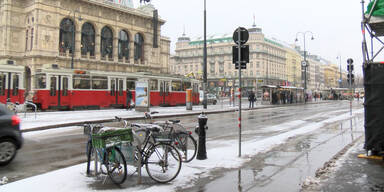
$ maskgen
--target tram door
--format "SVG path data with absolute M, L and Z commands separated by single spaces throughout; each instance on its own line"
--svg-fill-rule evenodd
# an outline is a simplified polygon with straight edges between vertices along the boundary
M 51 98 L 50 99 L 50 105 L 53 106 L 57 106 L 58 109 L 63 109 L 68 108 L 70 104 L 70 100 L 68 88 L 69 84 L 69 76 L 61 75 L 54 75 L 50 76 L 50 92 L 49 94 Z
M 112 78 L 110 81 L 110 94 L 112 97 L 112 105 L 124 105 L 124 79 L 120 78 Z
M 169 106 L 170 104 L 170 96 L 169 92 L 170 88 L 169 89 L 170 83 L 170 81 L 159 81 L 160 83 L 160 90 L 161 104 L 159 105 L 164 106 Z
M 7 92 L 8 92 L 6 88 L 7 86 L 7 74 L 5 73 L 0 73 L 0 102 L 5 103 L 6 103 L 7 96 Z

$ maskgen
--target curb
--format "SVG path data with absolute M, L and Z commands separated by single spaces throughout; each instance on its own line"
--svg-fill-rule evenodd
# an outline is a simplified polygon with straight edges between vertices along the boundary
M 87 121 L 81 121 L 68 123 L 51 125 L 44 126 L 32 128 L 21 130 L 22 133 L 52 129 L 65 127 L 72 126 L 80 126 L 84 124 L 91 124 L 106 123 L 111 122 L 115 120 L 115 118 L 110 118 L 106 119 Z M 312 104 L 317 104 L 328 103 L 330 102 L 319 102 L 315 103 L 305 103 L 307 104 L 302 103 L 296 104 L 274 105 L 270 105 L 254 108 L 242 108 L 242 110 L 247 111 L 252 111 L 261 109 L 276 108 L 290 106 L 296 106 Z M 178 117 L 196 115 L 202 114 L 200 113 L 204 111 L 195 111 L 197 112 L 191 112 L 175 114 L 153 115 L 153 119 L 161 118 Z M 207 114 L 215 114 L 222 113 L 235 112 L 239 110 L 237 109 L 227 109 L 225 110 L 219 110 L 205 111 L 203 112 Z M 129 117 L 123 118 L 121 119 L 128 120 L 142 120 L 145 118 L 140 116 L 135 116 L 133 117 Z

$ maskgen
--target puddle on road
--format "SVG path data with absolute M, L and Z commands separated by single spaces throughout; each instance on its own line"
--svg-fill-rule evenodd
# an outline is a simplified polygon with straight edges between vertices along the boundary
M 351 130 L 349 125 L 351 121 L 343 121 L 343 122 L 332 124 L 318 130 L 310 136 L 306 135 L 293 138 L 283 145 L 279 146 L 264 154 L 259 154 L 248 163 L 241 168 L 236 170 L 222 170 L 221 172 L 213 174 L 216 178 L 205 178 L 200 179 L 195 187 L 184 191 L 211 192 L 221 191 L 224 192 L 231 192 L 236 191 L 240 192 L 247 191 L 254 192 L 258 191 L 279 192 L 281 191 L 290 192 L 300 191 L 300 184 L 309 176 L 314 177 L 315 173 L 318 168 L 322 167 L 324 163 L 330 159 L 354 139 L 364 133 L 360 130 Z

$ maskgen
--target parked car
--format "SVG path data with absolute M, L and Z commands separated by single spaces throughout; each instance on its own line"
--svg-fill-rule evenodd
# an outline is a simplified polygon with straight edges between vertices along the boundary
M 12 112 L 4 105 L 0 103 L 0 166 L 4 166 L 10 163 L 15 157 L 18 149 L 20 149 L 23 143 L 23 140 L 22 135 L 20 131 L 20 118 Z
M 211 104 L 216 105 L 218 101 L 217 97 L 216 96 L 216 95 L 209 93 L 207 95 L 207 104 Z M 199 96 L 200 104 L 204 104 L 203 103 L 204 96 L 202 90 Z
M 217 103 L 217 99 L 216 95 L 212 94 L 207 94 L 207 96 L 208 104 L 213 103 L 211 104 L 216 105 Z

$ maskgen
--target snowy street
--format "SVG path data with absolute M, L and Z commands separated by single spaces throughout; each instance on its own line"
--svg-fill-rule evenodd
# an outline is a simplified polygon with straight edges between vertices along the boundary
M 242 157 L 238 158 L 238 144 L 237 113 L 234 108 L 219 104 L 215 106 L 209 105 L 207 111 L 219 111 L 234 110 L 229 112 L 208 114 L 207 147 L 208 160 L 194 160 L 189 163 L 183 163 L 181 171 L 177 178 L 170 183 L 161 185 L 150 180 L 143 168 L 143 181 L 141 185 L 136 184 L 136 175 L 131 176 L 120 188 L 108 181 L 104 183 L 99 179 L 86 176 L 85 151 L 86 136 L 82 133 L 82 127 L 77 126 L 39 131 L 24 132 L 25 145 L 19 152 L 14 162 L 0 171 L 0 178 L 6 176 L 9 180 L 9 184 L 1 185 L 0 191 L 21 191 L 27 189 L 31 191 L 93 191 L 182 191 L 217 191 L 218 187 L 223 191 L 241 191 L 239 187 L 247 191 L 280 191 L 275 187 L 277 183 L 285 183 L 287 187 L 285 191 L 298 191 L 301 184 L 309 178 L 314 177 L 316 170 L 346 146 L 362 136 L 364 123 L 362 103 L 354 102 L 353 117 L 349 116 L 349 101 L 331 101 L 315 104 L 269 107 L 259 105 L 258 109 L 243 111 L 242 150 Z M 61 124 L 71 122 L 104 118 L 142 116 L 141 112 L 117 110 L 62 112 L 38 113 L 36 120 L 33 113 L 26 116 L 20 115 L 23 119 L 22 129 L 27 130 L 46 125 Z M 197 123 L 197 115 L 181 116 L 176 115 L 188 113 L 184 107 L 150 109 L 154 111 L 160 111 L 159 115 L 174 115 L 173 119 L 179 119 L 188 128 L 193 128 Z M 201 112 L 201 106 L 197 106 L 192 112 Z M 351 130 L 350 120 L 353 126 Z M 249 104 L 245 102 L 244 107 Z

